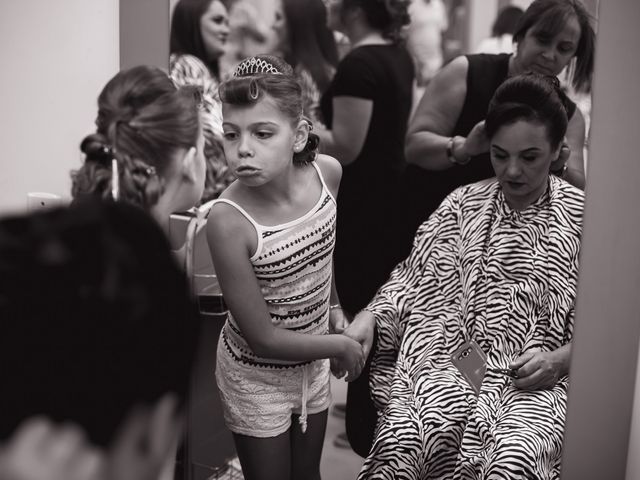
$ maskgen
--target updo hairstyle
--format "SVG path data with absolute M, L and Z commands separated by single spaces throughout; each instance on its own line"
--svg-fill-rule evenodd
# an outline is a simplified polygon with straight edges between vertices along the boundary
M 569 100 L 561 89 L 557 78 L 533 73 L 529 73 L 509 78 L 497 89 L 490 103 L 485 123 L 485 131 L 488 137 L 492 138 L 501 127 L 522 120 L 541 124 L 545 126 L 549 142 L 553 149 L 558 149 L 565 136 L 568 123 L 567 109 Z
M 117 73 L 107 84 L 98 97 L 98 115 L 96 121 L 97 130 L 83 139 L 79 148 L 86 156 L 83 166 L 72 173 L 72 194 L 74 198 L 88 195 L 111 199 L 113 192 L 112 174 L 117 171 L 119 190 L 118 199 L 147 209 L 156 204 L 163 191 L 165 180 L 170 175 L 176 151 L 196 146 L 199 132 L 199 93 L 196 87 L 184 87 L 177 89 L 166 73 L 159 68 L 146 66 L 139 66 Z M 118 169 L 112 168 L 112 162 L 115 158 Z
M 219 85 L 219 95 L 222 103 L 237 106 L 249 106 L 257 103 L 266 95 L 273 99 L 280 111 L 290 119 L 292 126 L 296 126 L 300 120 L 305 119 L 312 129 L 312 122 L 303 115 L 302 89 L 295 77 L 292 67 L 279 57 L 268 55 L 258 55 L 244 60 L 237 66 L 233 77 Z M 305 164 L 315 160 L 317 156 L 319 143 L 319 136 L 310 132 L 305 146 L 302 151 L 293 153 L 293 163 L 298 164 Z

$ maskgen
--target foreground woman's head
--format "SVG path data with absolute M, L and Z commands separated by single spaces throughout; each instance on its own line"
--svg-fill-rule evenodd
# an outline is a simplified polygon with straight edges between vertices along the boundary
M 568 123 L 566 104 L 567 100 L 555 78 L 534 74 L 527 74 L 510 78 L 499 87 L 491 101 L 485 123 L 485 131 L 490 140 L 491 161 L 497 177 L 502 187 L 507 200 L 513 208 L 520 209 L 525 208 L 536 200 L 544 191 L 546 187 L 551 163 L 558 158 Z

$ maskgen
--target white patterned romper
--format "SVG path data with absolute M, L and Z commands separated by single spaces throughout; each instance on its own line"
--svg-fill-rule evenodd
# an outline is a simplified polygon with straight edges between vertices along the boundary
M 251 222 L 256 231 L 258 239 L 256 251 L 250 259 L 274 326 L 306 334 L 322 335 L 328 333 L 333 250 L 335 242 L 336 201 L 326 186 L 319 168 L 314 161 L 322 186 L 319 199 L 311 210 L 298 219 L 277 226 L 264 226 L 257 223 L 247 212 L 234 202 L 224 199 L 215 200 L 233 206 Z M 232 432 L 255 437 L 274 437 L 287 431 L 291 426 L 292 413 L 299 414 L 303 432 L 305 431 L 307 414 L 314 414 L 327 409 L 330 403 L 330 372 L 328 359 L 302 362 L 278 360 L 259 357 L 252 352 L 234 318 L 230 313 L 220 336 L 217 352 L 216 380 L 221 396 L 226 424 Z

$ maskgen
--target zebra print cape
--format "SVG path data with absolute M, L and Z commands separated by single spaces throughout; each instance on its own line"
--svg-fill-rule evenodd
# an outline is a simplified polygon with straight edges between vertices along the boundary
M 554 350 L 571 341 L 572 335 L 584 193 L 552 175 L 546 191 L 534 204 L 522 211 L 511 210 L 496 179 L 461 187 L 449 195 L 417 232 L 411 254 L 395 270 L 367 308 L 375 314 L 379 341 L 372 362 L 370 385 L 379 416 L 375 442 L 358 478 L 429 479 L 548 479 L 559 478 L 568 378 L 564 376 L 553 389 L 535 392 L 519 390 L 503 375 L 487 372 L 478 397 L 450 361 L 450 355 L 468 339 L 475 339 L 487 355 L 488 367 L 502 367 L 528 349 Z

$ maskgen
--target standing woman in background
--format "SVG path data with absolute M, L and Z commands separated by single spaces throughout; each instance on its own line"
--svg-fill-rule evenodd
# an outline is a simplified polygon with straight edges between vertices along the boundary
M 229 22 L 227 8 L 224 2 L 217 0 L 180 0 L 176 5 L 172 16 L 170 38 L 170 75 L 177 86 L 194 85 L 203 90 L 203 127 L 205 139 L 205 155 L 207 163 L 207 171 L 205 189 L 201 202 L 216 198 L 234 179 L 227 166 L 222 145 L 222 123 L 221 106 L 217 90 L 221 79 L 219 59 L 225 52 L 229 32 Z
M 484 130 L 484 120 L 490 99 L 496 90 L 507 78 L 521 73 L 532 72 L 556 76 L 568 65 L 572 66 L 571 82 L 577 91 L 589 91 L 594 60 L 595 33 L 591 24 L 591 17 L 580 0 L 534 0 L 520 19 L 513 38 L 517 46 L 515 54 L 481 54 L 460 56 L 454 59 L 437 74 L 427 88 L 413 116 L 406 141 L 407 169 L 404 185 L 407 221 L 398 226 L 398 235 L 403 246 L 403 256 L 409 253 L 415 232 L 446 196 L 458 187 L 494 176 L 488 152 L 489 143 Z M 579 188 L 585 188 L 583 152 L 585 137 L 585 122 L 581 113 L 572 101 L 569 108 L 569 124 L 562 156 L 552 164 L 551 171 Z
M 413 60 L 400 39 L 400 29 L 409 22 L 407 0 L 328 0 L 328 27 L 346 34 L 353 48 L 340 62 L 333 80 L 321 101 L 322 115 L 329 130 L 315 129 L 320 137 L 322 150 L 338 159 L 344 167 L 339 192 L 336 247 L 334 255 L 336 286 L 346 316 L 353 316 L 366 305 L 369 299 L 386 280 L 397 259 L 387 231 L 394 212 L 397 183 L 405 166 L 404 141 L 411 107 L 414 76 Z M 369 423 L 361 417 L 375 412 L 368 394 L 367 372 L 363 370 L 363 375 L 349 385 L 347 400 L 347 434 L 353 449 L 363 456 L 369 451 L 362 444 L 369 443 L 374 431 L 366 431 L 362 426 Z
M 338 53 L 334 35 L 327 25 L 327 12 L 322 0 L 282 0 L 283 21 L 279 23 L 279 32 L 280 44 L 278 49 L 285 60 L 294 68 L 294 72 L 303 90 L 303 113 L 315 124 L 320 123 L 320 99 L 322 94 L 329 86 L 338 63 Z

